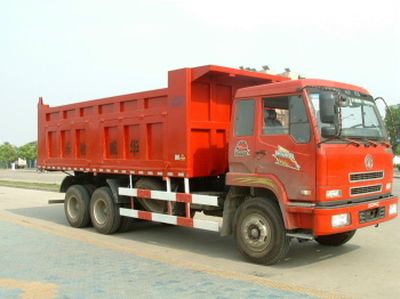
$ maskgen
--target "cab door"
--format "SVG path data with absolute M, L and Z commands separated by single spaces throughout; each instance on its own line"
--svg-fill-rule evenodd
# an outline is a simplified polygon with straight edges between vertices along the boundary
M 255 152 L 256 112 L 256 101 L 253 97 L 248 99 L 239 99 L 235 101 L 233 117 L 232 139 L 229 145 L 230 168 L 230 172 L 247 173 L 255 173 L 255 159 L 254 161 Z
M 256 134 L 255 153 L 255 173 L 264 174 L 270 174 L 274 176 L 284 185 L 289 199 L 310 201 L 315 198 L 315 159 L 316 147 L 310 124 L 310 114 L 307 110 L 302 95 L 281 95 L 283 96 L 262 97 L 259 106 L 261 112 L 258 121 L 258 130 Z

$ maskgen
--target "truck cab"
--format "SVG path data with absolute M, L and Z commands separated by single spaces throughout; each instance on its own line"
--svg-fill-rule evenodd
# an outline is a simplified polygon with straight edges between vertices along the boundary
M 283 224 L 288 236 L 316 240 L 325 245 L 340 245 L 348 241 L 357 229 L 366 226 L 379 224 L 397 216 L 397 198 L 392 195 L 392 161 L 393 155 L 382 120 L 372 97 L 365 89 L 347 84 L 322 80 L 303 79 L 245 88 L 238 91 L 235 98 L 229 154 L 229 171 L 226 178 L 227 185 L 236 186 L 237 192 L 247 193 L 252 197 L 260 197 L 273 202 L 281 213 Z M 235 237 L 244 239 L 242 252 L 252 259 L 257 251 L 257 238 L 268 233 L 268 223 L 262 213 L 255 212 L 241 224 L 236 223 L 236 231 L 243 232 Z

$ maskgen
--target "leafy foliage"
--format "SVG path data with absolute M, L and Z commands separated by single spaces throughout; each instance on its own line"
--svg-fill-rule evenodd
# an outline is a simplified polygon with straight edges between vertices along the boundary
M 17 158 L 17 148 L 9 143 L 7 142 L 1 145 L 0 146 L 0 162 L 1 166 L 6 167 L 12 162 L 14 162 Z
M 400 137 L 400 107 L 396 106 L 391 106 L 390 110 L 386 109 L 385 123 L 390 139 L 390 141 L 393 147 L 395 154 L 400 155 L 400 147 L 398 142 L 397 142 Z
M 37 157 L 37 142 L 30 142 L 18 148 L 17 153 L 18 157 L 27 160 L 35 160 Z
M 37 142 L 35 141 L 26 144 L 18 148 L 10 143 L 6 142 L 0 145 L 0 167 L 6 168 L 10 166 L 10 163 L 15 162 L 19 158 L 29 161 L 37 160 Z

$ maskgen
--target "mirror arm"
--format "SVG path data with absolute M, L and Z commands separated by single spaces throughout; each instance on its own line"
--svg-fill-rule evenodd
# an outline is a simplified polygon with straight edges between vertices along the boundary
M 336 114 L 336 121 L 335 125 L 336 131 L 336 137 L 337 137 L 341 136 L 342 130 L 342 120 L 341 107 L 338 105 L 336 105 L 337 111 L 334 112 L 338 112 Z

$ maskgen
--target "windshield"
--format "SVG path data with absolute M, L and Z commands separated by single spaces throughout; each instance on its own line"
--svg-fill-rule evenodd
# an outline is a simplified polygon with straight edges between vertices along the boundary
M 331 90 L 336 90 L 346 96 L 347 101 L 346 104 L 341 106 L 338 112 L 340 129 L 340 136 L 344 137 L 355 138 L 386 139 L 386 134 L 381 117 L 373 99 L 370 95 L 362 94 L 356 91 L 340 89 L 330 89 Z M 335 126 L 332 124 L 326 124 L 321 122 L 319 115 L 319 105 L 320 93 L 324 88 L 308 88 L 307 90 L 309 98 L 311 99 L 318 125 L 320 129 L 324 126 Z

